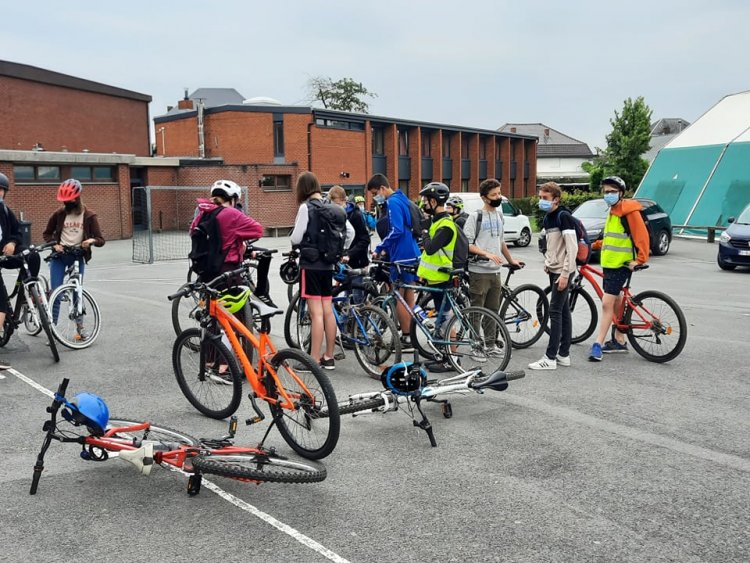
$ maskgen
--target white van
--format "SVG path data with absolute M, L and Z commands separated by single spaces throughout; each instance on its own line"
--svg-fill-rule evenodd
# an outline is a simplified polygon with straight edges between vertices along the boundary
M 521 247 L 525 247 L 529 245 L 531 241 L 531 226 L 528 218 L 505 197 L 503 195 L 501 209 L 502 209 L 504 230 L 504 239 L 506 243 L 513 243 L 517 246 Z M 463 192 L 459 193 L 451 193 L 451 196 L 456 196 L 461 198 L 464 203 L 464 211 L 469 214 L 482 208 L 484 204 L 479 193 L 473 192 Z

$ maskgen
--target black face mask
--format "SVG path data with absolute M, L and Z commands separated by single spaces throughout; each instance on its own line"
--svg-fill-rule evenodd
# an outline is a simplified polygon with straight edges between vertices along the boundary
M 435 214 L 435 209 L 427 206 L 426 204 L 422 209 L 423 212 L 431 216 Z
M 499 207 L 502 203 L 502 198 L 497 198 L 499 199 L 487 199 L 488 203 L 491 207 L 495 208 Z
M 66 211 L 66 212 L 70 212 L 74 211 L 78 208 L 78 204 L 75 202 L 64 202 L 64 207 Z

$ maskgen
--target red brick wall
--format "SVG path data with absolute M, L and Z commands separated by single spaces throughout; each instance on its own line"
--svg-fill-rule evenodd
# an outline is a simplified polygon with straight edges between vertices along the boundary
M 321 184 L 366 184 L 369 179 L 367 175 L 366 157 L 367 152 L 365 131 L 353 131 L 313 126 L 311 129 L 313 170 Z M 347 172 L 350 177 L 342 177 L 341 172 Z
M 15 150 L 31 150 L 36 143 L 40 143 L 46 151 L 62 151 L 79 152 L 86 148 L 91 152 L 131 154 L 146 156 L 150 155 L 148 103 L 130 99 L 61 87 L 8 77 L 0 77 L 0 148 Z
M 161 156 L 181 156 L 198 157 L 197 117 L 193 117 L 173 121 L 155 124 L 156 155 Z M 160 130 L 164 128 L 163 132 Z

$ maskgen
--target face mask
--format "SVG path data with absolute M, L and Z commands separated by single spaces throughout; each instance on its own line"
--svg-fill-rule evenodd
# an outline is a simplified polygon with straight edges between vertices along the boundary
M 619 193 L 606 193 L 603 197 L 604 200 L 610 207 L 616 204 L 619 200 Z
M 64 207 L 67 212 L 71 212 L 77 209 L 77 204 L 74 202 L 64 202 Z
M 543 211 L 545 212 L 549 212 L 552 208 L 553 206 L 553 202 L 548 200 L 540 199 L 538 203 L 539 208 Z
M 360 204 L 357 206 L 360 210 L 364 211 L 364 207 L 365 209 L 364 205 Z
M 497 199 L 488 199 L 488 203 L 491 207 L 496 208 L 500 206 L 502 202 L 502 201 L 501 197 Z
M 379 205 L 382 205 L 385 201 L 385 197 L 381 195 L 378 194 L 378 195 L 373 196 L 373 200 Z

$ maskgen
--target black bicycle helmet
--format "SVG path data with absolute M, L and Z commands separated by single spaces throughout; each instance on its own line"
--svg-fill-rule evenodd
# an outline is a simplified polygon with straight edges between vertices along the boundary
M 416 366 L 411 362 L 401 362 L 384 369 L 381 375 L 381 382 L 386 389 L 398 395 L 407 395 L 419 390 L 425 384 L 427 377 L 427 372 L 420 365 Z
M 285 283 L 290 285 L 298 282 L 300 278 L 300 269 L 296 261 L 291 259 L 281 264 L 279 272 L 281 278 Z
M 6 191 L 9 190 L 9 181 L 8 177 L 4 174 L 0 172 L 0 189 L 5 189 Z
M 624 180 L 617 176 L 610 176 L 603 179 L 601 183 L 602 186 L 607 185 L 611 185 L 617 187 L 623 194 L 626 190 L 626 184 Z
M 450 196 L 450 189 L 444 183 L 438 182 L 431 182 L 424 187 L 419 193 L 420 196 L 428 198 L 434 199 L 441 205 L 446 203 Z

